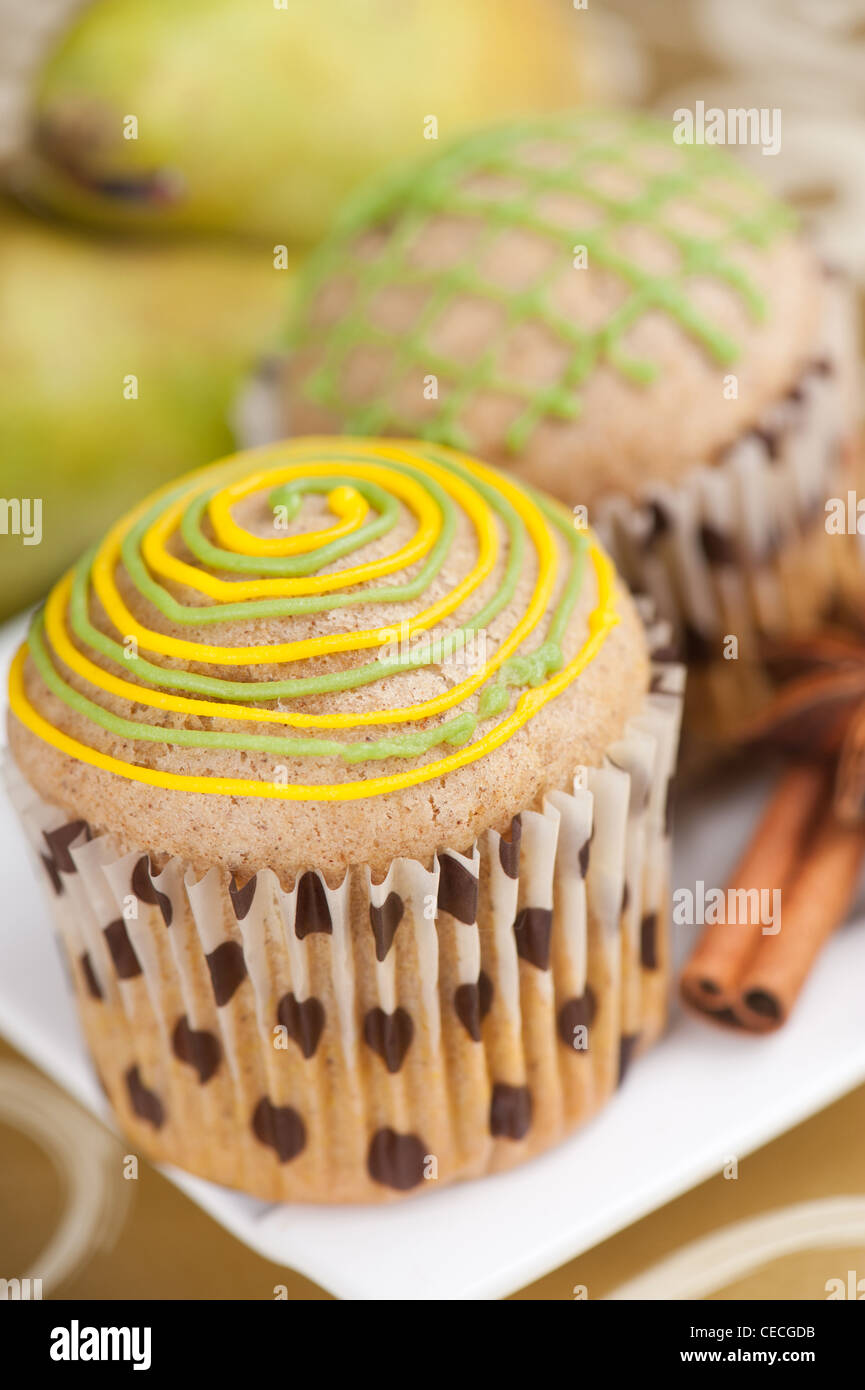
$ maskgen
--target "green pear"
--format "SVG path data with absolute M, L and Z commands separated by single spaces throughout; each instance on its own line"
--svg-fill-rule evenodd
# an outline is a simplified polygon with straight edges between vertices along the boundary
M 235 231 L 283 244 L 310 245 L 328 228 L 337 207 L 351 188 L 393 161 L 415 157 L 462 130 L 517 113 L 572 105 L 586 87 L 585 18 L 557 0 L 258 0 L 91 0 L 43 64 L 34 95 L 32 153 L 19 175 L 33 199 L 99 226 Z
M 239 382 L 273 332 L 292 273 L 279 272 L 270 252 L 215 243 L 145 244 L 64 233 L 12 207 L 0 205 L 0 558 L 0 618 L 33 599 L 126 508 L 170 477 L 232 451 L 234 442 L 229 422 Z M 35 537 L 33 504 L 41 507 L 41 536 Z

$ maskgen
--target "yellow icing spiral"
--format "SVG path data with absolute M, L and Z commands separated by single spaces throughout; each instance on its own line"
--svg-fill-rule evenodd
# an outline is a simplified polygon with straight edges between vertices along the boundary
M 616 622 L 613 567 L 590 535 L 577 531 L 565 509 L 473 460 L 446 448 L 404 441 L 339 439 L 301 439 L 233 457 L 189 475 L 156 493 L 125 517 L 55 586 L 16 656 L 10 675 L 10 701 L 16 717 L 39 738 L 69 756 L 136 782 L 182 791 L 295 800 L 350 800 L 380 795 L 434 779 L 480 759 L 508 740 L 585 669 Z M 25 691 L 24 668 L 28 653 L 45 686 L 70 710 L 111 735 L 174 747 L 265 752 L 277 758 L 336 758 L 353 768 L 381 760 L 405 765 L 385 775 L 327 784 L 182 774 L 125 762 L 64 733 L 34 708 Z M 142 597 L 171 624 L 201 626 L 279 618 L 289 635 L 294 617 L 364 604 L 406 604 L 400 637 L 432 632 L 444 619 L 458 620 L 420 654 L 382 659 L 396 632 L 382 626 L 255 646 L 202 643 L 146 627 L 128 609 L 117 581 L 120 569 Z M 446 660 L 465 636 L 483 630 L 509 603 L 532 555 L 535 578 L 530 600 L 487 662 L 440 695 L 402 707 L 353 711 L 304 712 L 304 699 L 350 690 Z M 473 566 L 445 595 L 424 605 L 424 597 L 449 554 L 460 515 L 471 524 L 477 553 Z M 582 648 L 566 662 L 561 643 L 579 595 L 587 559 L 595 571 L 598 598 Z M 232 509 L 253 494 L 266 495 L 284 534 L 263 537 L 242 528 Z M 388 533 L 405 514 L 412 517 L 414 531 L 403 546 L 379 558 L 333 567 Z M 191 718 L 175 727 L 123 718 L 99 701 L 101 695 Z M 319 530 L 289 529 L 306 495 L 323 494 L 334 521 Z M 326 674 L 304 674 L 302 663 L 333 653 L 359 653 L 378 648 L 378 658 Z M 348 741 L 324 738 L 320 732 L 377 726 L 408 726 L 380 737 Z M 471 610 L 472 597 L 499 564 L 504 569 L 493 596 Z M 297 667 L 300 673 L 262 682 L 251 677 L 257 665 Z M 316 731 L 302 736 L 247 731 L 250 724 Z M 110 634 L 95 625 L 90 613 L 95 598 L 111 623 Z M 231 721 L 232 730 L 201 727 L 201 720 Z M 183 604 L 177 586 L 193 591 L 200 602 Z M 427 762 L 424 756 L 443 744 L 454 750 Z M 543 642 L 532 638 L 542 620 L 548 619 Z M 79 678 L 74 687 L 62 676 L 62 666 Z M 215 667 L 226 674 L 202 674 L 200 666 Z

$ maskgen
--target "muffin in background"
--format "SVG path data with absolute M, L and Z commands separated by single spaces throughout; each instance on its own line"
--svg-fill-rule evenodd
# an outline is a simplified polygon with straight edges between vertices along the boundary
M 250 420 L 256 441 L 286 432 L 411 433 L 472 452 L 589 513 L 633 591 L 650 593 L 692 669 L 689 691 L 693 722 L 714 743 L 764 699 L 767 689 L 764 640 L 813 629 L 846 591 L 862 592 L 856 537 L 826 534 L 825 503 L 856 485 L 856 346 L 849 293 L 796 231 L 794 215 L 728 154 L 717 147 L 675 144 L 672 125 L 640 114 L 588 112 L 506 126 L 469 137 L 355 200 L 301 276 L 284 359 L 271 368 L 263 408 Z
M 46 877 L 93 1057 L 122 1127 L 146 1154 L 269 1200 L 374 1201 L 507 1167 L 546 1149 L 595 1112 L 665 1023 L 668 971 L 668 795 L 677 739 L 682 669 L 651 665 L 644 626 L 600 544 L 559 505 L 475 461 L 438 446 L 387 440 L 305 439 L 238 456 L 194 473 L 143 501 L 50 593 L 11 669 L 8 785 Z

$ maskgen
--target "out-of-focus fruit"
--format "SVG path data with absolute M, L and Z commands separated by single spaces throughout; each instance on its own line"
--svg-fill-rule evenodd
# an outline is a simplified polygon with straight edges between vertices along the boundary
M 440 139 L 513 113 L 570 106 L 581 97 L 587 82 L 583 18 L 559 0 L 326 0 L 257 0 L 92 0 L 45 62 L 35 92 L 32 156 L 21 174 L 30 193 L 48 205 L 101 226 L 239 231 L 283 243 L 310 243 L 325 230 L 347 190 L 384 165 L 437 148 L 424 123 L 435 116 Z
M 0 618 L 38 596 L 62 568 L 144 492 L 171 477 L 233 449 L 229 419 L 238 382 L 275 329 L 291 274 L 276 271 L 267 252 L 216 244 L 147 245 L 71 234 L 40 222 L 10 206 L 0 205 L 0 572 Z M 41 544 L 27 545 L 11 529 L 6 501 L 41 498 L 43 511 Z

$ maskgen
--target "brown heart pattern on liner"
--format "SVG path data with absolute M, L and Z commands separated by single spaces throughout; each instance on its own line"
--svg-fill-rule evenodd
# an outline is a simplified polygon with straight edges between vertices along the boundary
M 538 1043 L 555 1048 L 541 1063 L 569 1078 L 569 1067 L 601 1067 L 608 1084 L 607 1039 L 619 1050 L 623 1077 L 647 1022 L 640 1010 L 617 1032 L 618 1003 L 582 943 L 569 966 L 567 932 L 599 932 L 606 954 L 618 937 L 625 880 L 630 884 L 629 914 L 640 924 L 631 964 L 643 972 L 643 994 L 666 960 L 663 918 L 637 868 L 610 884 L 604 906 L 594 885 L 609 882 L 611 833 L 585 812 L 613 782 L 581 789 L 579 801 L 562 792 L 549 814 L 531 811 L 514 818 L 503 836 L 485 837 L 466 853 L 442 851 L 431 867 L 400 860 L 375 888 L 365 876 L 331 889 L 314 870 L 301 875 L 294 890 L 281 887 L 269 869 L 247 879 L 194 875 L 179 861 L 153 880 L 150 855 L 130 856 L 141 901 L 149 902 L 131 936 L 123 917 L 109 923 L 106 944 L 123 991 L 98 1002 L 128 1029 L 132 1057 L 135 1035 L 167 968 L 179 971 L 183 989 L 166 1009 L 169 1073 L 149 1050 L 138 1064 L 99 1054 L 113 1096 L 125 1094 L 144 1131 L 167 1135 L 155 1156 L 174 1155 L 177 1129 L 237 1110 L 249 1117 L 231 1164 L 207 1165 L 205 1175 L 223 1181 L 252 1174 L 261 1194 L 276 1200 L 329 1200 L 316 1175 L 336 1172 L 341 1200 L 370 1200 L 376 1189 L 398 1195 L 453 1176 L 480 1134 L 487 1147 L 471 1150 L 475 1164 L 488 1151 L 502 1167 L 546 1145 L 549 1122 L 533 1078 Z M 453 1106 L 453 1080 L 440 1056 L 464 1063 L 469 1054 L 476 1059 L 468 1073 L 475 1113 L 456 1146 L 435 1105 Z M 104 968 L 81 930 L 63 934 L 75 947 L 76 986 L 81 996 L 94 1001 Z M 332 1088 L 334 1123 L 349 1125 L 353 1171 L 335 1169 L 323 1148 L 329 1125 L 321 1098 L 323 1083 Z M 202 981 L 209 983 L 221 1022 L 196 1028 L 176 999 L 195 1000 Z M 57 900 L 67 916 L 91 876 L 104 873 L 100 855 L 77 855 L 76 891 Z M 560 874 L 579 887 L 570 900 L 585 915 L 575 924 L 562 917 L 556 893 Z M 591 1047 L 574 1048 L 575 1029 L 596 1025 L 599 1014 L 604 1020 L 604 1046 L 593 1061 Z M 119 902 L 129 887 L 131 871 L 125 865 L 110 889 Z M 501 1032 L 526 1063 L 525 1074 L 507 1063 Z M 358 928 L 346 913 L 361 892 L 369 894 Z M 149 1079 L 170 1075 L 179 1090 L 163 1094 Z M 273 1048 L 273 1024 L 285 1027 L 288 1051 Z M 205 1091 L 214 1103 L 196 1113 L 194 1096 Z M 535 972 L 551 981 L 535 994 Z M 430 1085 L 444 1089 L 429 1109 Z M 656 812 L 661 826 L 665 772 Z M 169 912 L 173 923 L 170 939 L 162 934 Z M 607 777 L 621 781 L 628 772 L 611 769 Z M 237 922 L 237 936 L 221 938 Z
M 569 999 L 560 1008 L 557 1018 L 557 1025 L 559 1037 L 566 1046 L 573 1048 L 578 1028 L 589 1029 L 595 1018 L 597 1010 L 596 998 L 591 986 L 587 986 L 582 996 Z
M 131 879 L 132 891 L 139 900 L 144 903 L 158 906 L 166 926 L 171 926 L 173 910 L 170 898 L 156 887 L 153 878 L 149 857 L 145 855 L 138 860 L 133 871 Z
M 163 1126 L 165 1119 L 164 1107 L 158 1096 L 144 1084 L 138 1065 L 134 1065 L 126 1071 L 124 1078 L 130 1103 L 135 1114 L 158 1130 Z
M 304 1058 L 308 1059 L 314 1056 L 324 1029 L 326 1015 L 321 1001 L 313 997 L 303 1001 L 298 1000 L 294 994 L 288 993 L 280 1000 L 277 1011 L 278 1022 L 285 1028 L 288 1034 L 299 1046 Z
M 257 1139 L 263 1144 L 273 1149 L 280 1163 L 285 1163 L 298 1156 L 306 1146 L 306 1131 L 302 1118 L 292 1106 L 274 1106 L 268 1097 L 264 1097 L 259 1102 L 252 1116 L 252 1129 Z
M 332 934 L 332 921 L 326 893 L 321 879 L 317 873 L 309 871 L 301 876 L 298 883 L 295 917 L 295 933 L 299 940 L 303 940 L 307 935 L 318 933 Z
M 537 968 L 545 971 L 549 969 L 552 926 L 552 911 L 546 908 L 526 907 L 519 912 L 514 923 L 514 932 L 516 939 L 518 956 Z
M 235 916 L 238 921 L 244 920 L 250 912 L 255 896 L 257 880 L 257 875 L 253 875 L 240 889 L 237 884 L 236 877 L 232 874 L 229 886 L 229 892 Z
M 175 1056 L 181 1061 L 193 1067 L 198 1075 L 199 1084 L 204 1085 L 216 1074 L 220 1065 L 222 1052 L 219 1040 L 213 1033 L 205 1030 L 194 1030 L 185 1015 L 178 1020 L 172 1035 L 172 1048 Z
M 129 935 L 125 919 L 121 916 L 102 929 L 118 978 L 128 980 L 142 974 L 142 968 Z
M 494 990 L 493 983 L 485 971 L 481 970 L 477 983 L 465 983 L 457 987 L 454 996 L 454 1005 L 457 1015 L 471 1038 L 476 1042 L 481 1042 L 481 1026 L 492 1005 Z
M 367 1164 L 369 1173 L 374 1181 L 399 1191 L 408 1191 L 417 1186 L 423 1181 L 427 1154 L 422 1140 L 414 1134 L 401 1134 L 388 1127 L 376 1132 L 370 1144 Z
M 493 1087 L 490 1109 L 490 1131 L 493 1136 L 516 1140 L 522 1140 L 528 1133 L 531 1125 L 533 1106 L 531 1092 L 527 1086 L 515 1086 L 498 1082 Z
M 390 1015 L 377 1006 L 366 1013 L 364 1020 L 364 1037 L 366 1042 L 383 1060 L 389 1072 L 395 1073 L 400 1070 L 414 1035 L 414 1027 L 410 1014 L 400 1006 Z
M 230 1001 L 245 978 L 247 973 L 242 947 L 236 942 L 228 940 L 222 943 L 212 952 L 205 957 L 210 974 L 216 1006 L 221 1007 Z
M 397 929 L 404 915 L 405 906 L 401 896 L 392 890 L 381 905 L 370 904 L 370 921 L 376 945 L 376 959 L 380 962 L 385 960 L 394 940 Z

